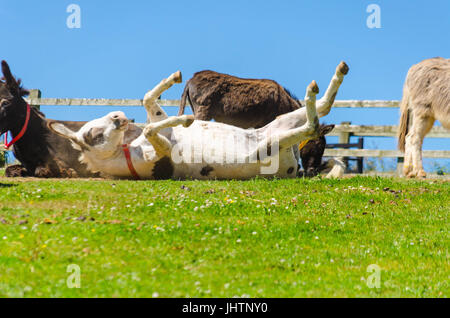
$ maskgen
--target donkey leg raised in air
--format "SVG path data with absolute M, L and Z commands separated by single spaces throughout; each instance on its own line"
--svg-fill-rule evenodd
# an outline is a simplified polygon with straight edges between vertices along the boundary
M 344 77 L 348 72 L 349 68 L 343 60 L 337 67 L 334 75 L 323 97 L 317 101 L 317 111 L 319 118 L 326 116 L 330 111 L 333 104 L 339 88 L 343 81 Z
M 319 122 L 316 110 L 316 95 L 320 92 L 316 82 L 312 81 L 307 88 L 305 99 L 306 107 L 306 123 L 300 127 L 292 128 L 272 135 L 262 141 L 257 149 L 258 153 L 264 153 L 264 150 L 272 148 L 274 144 L 278 143 L 280 149 L 287 149 L 302 141 L 318 137 L 319 133 Z M 284 115 L 286 117 L 292 117 L 296 116 L 295 111 Z M 269 128 L 265 133 L 271 134 L 271 130 Z
M 152 122 L 157 122 L 168 118 L 168 117 L 164 110 L 157 104 L 157 100 L 165 90 L 169 89 L 174 83 L 182 83 L 182 76 L 180 71 L 177 71 L 169 76 L 167 79 L 164 79 L 156 86 L 144 96 L 143 104 L 146 109 L 147 113 L 147 123 Z
M 307 121 L 303 126 L 286 131 L 279 134 L 280 142 L 280 148 L 287 148 L 292 146 L 302 141 L 318 137 L 319 124 L 318 115 L 316 109 L 316 96 L 319 92 L 318 86 L 316 82 L 312 81 L 307 88 L 305 99 L 306 107 L 306 115 Z
M 172 145 L 169 139 L 158 133 L 163 129 L 171 127 L 175 127 L 179 125 L 183 125 L 185 127 L 189 127 L 193 123 L 194 119 L 194 115 L 185 115 L 181 116 L 171 117 L 155 123 L 151 123 L 146 126 L 143 132 L 144 135 L 147 139 L 153 146 L 156 152 L 159 156 L 166 156 L 171 157 Z
M 316 105 L 317 114 L 319 118 L 326 116 L 329 112 L 336 96 L 338 90 L 343 80 L 345 74 L 347 74 L 349 69 L 345 62 L 341 62 L 336 69 L 336 71 L 324 95 L 321 99 L 317 100 Z M 306 113 L 305 106 L 292 112 L 288 113 L 278 116 L 275 120 L 268 124 L 265 128 L 276 129 L 284 127 L 298 127 L 302 125 L 306 122 Z M 291 113 L 295 113 L 296 115 L 292 117 Z

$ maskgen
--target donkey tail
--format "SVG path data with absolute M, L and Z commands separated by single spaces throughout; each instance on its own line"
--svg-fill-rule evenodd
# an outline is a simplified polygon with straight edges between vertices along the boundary
M 183 115 L 185 110 L 186 102 L 187 99 L 189 94 L 189 82 L 188 80 L 184 89 L 181 100 L 178 115 L 179 116 Z
M 410 112 L 408 104 L 409 96 L 409 91 L 406 85 L 406 83 L 403 91 L 403 95 L 400 107 L 400 113 L 401 111 L 400 119 L 400 123 L 398 131 L 398 149 L 403 152 L 405 151 L 405 147 L 406 137 L 408 133 L 409 121 L 409 112 Z

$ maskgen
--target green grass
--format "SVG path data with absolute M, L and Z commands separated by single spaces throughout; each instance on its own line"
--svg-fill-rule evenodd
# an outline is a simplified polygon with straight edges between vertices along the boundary
M 145 181 L 0 179 L 0 297 L 269 297 L 449 297 L 449 184 L 444 181 L 409 181 L 400 179 L 357 177 L 343 180 L 306 180 L 198 181 Z M 70 274 L 66 269 L 72 263 L 81 268 L 81 289 L 68 289 L 66 281 Z M 367 266 L 377 264 L 381 269 L 381 285 L 379 289 L 367 287 Z

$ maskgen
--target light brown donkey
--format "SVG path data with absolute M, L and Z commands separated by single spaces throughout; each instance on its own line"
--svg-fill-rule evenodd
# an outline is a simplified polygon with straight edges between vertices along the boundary
M 424 138 L 433 126 L 436 119 L 447 129 L 450 129 L 450 59 L 445 59 L 439 57 L 425 60 L 411 67 L 407 75 L 403 92 L 403 98 L 401 104 L 401 116 L 398 137 L 399 135 L 398 148 L 405 153 L 404 169 L 403 170 L 405 176 L 412 177 L 426 177 L 426 173 L 423 169 L 422 160 L 422 146 Z

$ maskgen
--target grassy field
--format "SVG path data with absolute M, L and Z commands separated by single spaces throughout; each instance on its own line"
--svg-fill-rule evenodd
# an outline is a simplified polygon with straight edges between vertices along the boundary
M 370 177 L 356 177 L 342 180 L 255 180 L 243 182 L 231 181 L 149 181 L 0 179 L 0 297 L 312 297 L 449 297 L 449 183 L 444 181 L 411 181 L 399 179 Z M 366 282 L 371 273 L 366 270 L 371 263 L 380 267 L 380 288 L 369 288 Z M 81 288 L 68 288 L 67 281 L 73 279 L 70 264 L 78 265 L 81 272 Z

